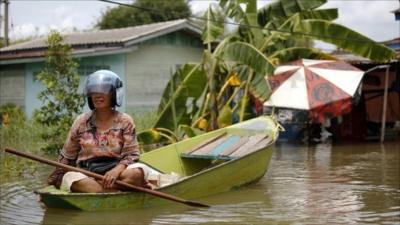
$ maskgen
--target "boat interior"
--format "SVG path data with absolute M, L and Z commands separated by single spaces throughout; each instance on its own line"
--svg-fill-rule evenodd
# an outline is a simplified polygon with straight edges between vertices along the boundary
M 173 177 L 172 180 L 176 181 L 176 176 L 180 179 L 190 176 L 205 170 L 241 157 L 263 148 L 274 142 L 273 136 L 269 129 L 265 129 L 265 123 L 262 129 L 252 129 L 252 126 L 247 129 L 231 127 L 222 129 L 189 139 L 142 154 L 140 161 L 148 165 L 163 174 L 167 176 Z

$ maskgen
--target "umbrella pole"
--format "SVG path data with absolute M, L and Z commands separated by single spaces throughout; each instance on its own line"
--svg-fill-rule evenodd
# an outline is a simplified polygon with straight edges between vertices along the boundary
M 384 94 L 383 109 L 382 116 L 381 129 L 381 133 L 380 142 L 384 142 L 385 132 L 386 114 L 387 108 L 387 104 L 388 86 L 388 80 L 389 70 L 390 66 L 388 66 L 387 68 L 386 66 L 385 81 Z

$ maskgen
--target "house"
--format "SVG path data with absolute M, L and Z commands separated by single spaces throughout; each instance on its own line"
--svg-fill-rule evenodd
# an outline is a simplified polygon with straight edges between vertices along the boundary
M 386 73 L 386 68 L 380 68 L 381 64 L 368 59 L 341 51 L 336 51 L 330 54 L 339 59 L 343 60 L 366 72 L 362 82 L 362 95 L 359 104 L 353 105 L 351 113 L 343 116 L 343 121 L 340 126 L 334 128 L 339 140 L 375 140 L 380 138 L 382 126 L 383 115 L 384 115 L 386 128 L 385 130 L 386 136 L 392 139 L 400 139 L 400 37 L 394 39 L 382 42 L 381 43 L 396 51 L 396 59 L 392 60 L 383 66 L 389 66 L 388 75 L 388 86 L 385 85 Z M 387 106 L 384 111 L 384 99 L 385 89 L 387 89 Z
M 394 12 L 395 18 L 396 21 L 400 20 L 400 8 L 397 9 L 392 11 L 393 14 Z
M 74 33 L 65 35 L 65 43 L 70 45 L 73 49 L 73 55 L 77 60 L 79 65 L 78 72 L 81 76 L 81 90 L 84 79 L 87 75 L 99 69 L 109 69 L 120 75 L 124 83 L 124 102 L 120 110 L 125 111 L 132 111 L 136 109 L 144 109 L 158 105 L 162 93 L 170 77 L 171 73 L 185 63 L 201 61 L 203 46 L 201 39 L 201 29 L 186 20 L 177 20 L 125 28 Z M 0 49 L 0 105 L 10 102 L 21 106 L 28 116 L 32 115 L 33 111 L 41 106 L 41 101 L 36 97 L 43 88 L 40 82 L 36 81 L 35 75 L 41 71 L 44 65 L 44 54 L 47 47 L 45 43 L 46 37 L 6 47 Z

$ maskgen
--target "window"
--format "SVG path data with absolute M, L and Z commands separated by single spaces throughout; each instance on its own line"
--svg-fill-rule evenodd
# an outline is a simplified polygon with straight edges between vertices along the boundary
M 106 65 L 80 65 L 78 69 L 78 73 L 82 76 L 85 76 L 95 72 L 95 71 L 100 70 L 109 70 L 110 68 L 110 66 Z

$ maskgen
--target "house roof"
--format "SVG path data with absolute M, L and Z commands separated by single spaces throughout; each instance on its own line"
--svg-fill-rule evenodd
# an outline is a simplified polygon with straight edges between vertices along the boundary
M 400 13 L 400 8 L 397 9 L 390 12 L 394 13 Z
M 346 52 L 347 51 L 336 50 L 329 54 L 340 60 L 348 62 L 352 64 L 369 64 L 373 62 L 370 59 L 359 56 Z
M 336 50 L 330 53 L 330 54 L 336 58 L 350 63 L 353 64 L 373 64 L 377 63 L 367 58 L 361 57 L 342 50 Z M 400 60 L 400 48 L 396 48 L 397 45 L 400 44 L 400 37 L 387 41 L 381 42 L 379 42 L 395 50 L 396 54 L 396 59 L 391 61 L 394 62 Z
M 93 31 L 74 33 L 64 35 L 64 43 L 71 45 L 74 50 L 74 54 L 82 52 L 82 49 L 88 49 L 92 52 L 97 50 L 104 51 L 111 48 L 114 52 L 116 47 L 123 48 L 129 46 L 169 33 L 180 30 L 184 30 L 187 32 L 200 36 L 201 32 L 201 29 L 185 19 L 179 19 L 181 20 L 176 20 L 131 27 L 115 29 Z M 48 38 L 42 38 L 1 48 L 0 49 L 0 59 L 2 60 L 34 57 L 43 56 L 44 52 L 47 47 L 46 40 Z
M 400 37 L 396 38 L 394 38 L 394 39 L 382 42 L 381 43 L 390 47 L 393 46 L 399 46 L 400 44 Z
M 331 54 L 331 55 L 340 60 L 341 60 L 345 61 L 354 65 L 359 64 L 376 64 L 378 63 L 369 59 L 346 52 L 342 51 L 335 51 L 329 54 Z M 400 58 L 400 50 L 397 50 L 396 53 L 396 59 L 391 60 L 390 62 L 397 62 Z

